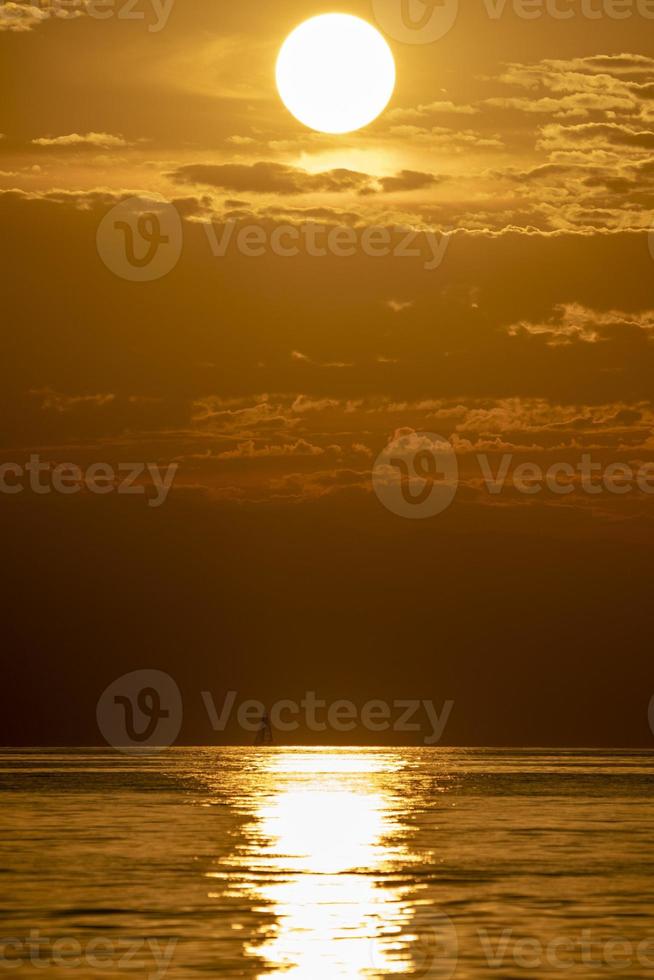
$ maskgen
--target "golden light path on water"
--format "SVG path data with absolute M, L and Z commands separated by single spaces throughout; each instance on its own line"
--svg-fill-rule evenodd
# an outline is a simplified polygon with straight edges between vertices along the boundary
M 4 750 L 0 754 L 0 786 L 7 804 L 0 809 L 5 937 L 39 937 L 93 951 L 94 963 L 64 958 L 42 972 L 50 980 L 101 975 L 107 980 L 121 980 L 135 972 L 152 980 L 186 980 L 196 977 L 376 980 L 386 977 L 474 980 L 598 978 L 609 975 L 633 980 L 651 976 L 652 927 L 653 767 L 651 751 L 370 748 L 316 749 L 268 747 L 181 747 L 159 756 L 121 756 L 108 749 Z M 8 975 L 25 976 L 31 968 L 17 963 L 21 948 L 8 949 Z M 130 968 L 117 959 L 133 945 L 138 950 Z M 114 942 L 114 959 L 92 943 Z
M 254 804 L 247 845 L 238 861 L 248 870 L 235 887 L 257 910 L 272 913 L 271 924 L 246 945 L 245 953 L 266 963 L 260 976 L 286 976 L 311 980 L 412 973 L 408 943 L 413 904 L 407 901 L 408 886 L 392 883 L 392 868 L 409 864 L 411 857 L 404 849 L 402 828 L 396 820 L 392 795 L 386 787 L 396 765 L 390 756 L 332 752 L 300 752 L 296 750 L 261 756 L 257 766 L 260 802 Z

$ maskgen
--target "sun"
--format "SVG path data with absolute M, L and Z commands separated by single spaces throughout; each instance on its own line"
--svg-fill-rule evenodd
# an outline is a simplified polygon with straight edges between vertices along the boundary
M 313 17 L 296 28 L 285 41 L 278 56 L 276 74 L 278 91 L 287 109 L 305 126 L 324 133 L 341 134 L 357 130 L 373 121 L 384 109 L 392 96 L 395 84 L 395 64 L 390 48 L 380 33 L 365 20 L 348 14 L 332 13 Z

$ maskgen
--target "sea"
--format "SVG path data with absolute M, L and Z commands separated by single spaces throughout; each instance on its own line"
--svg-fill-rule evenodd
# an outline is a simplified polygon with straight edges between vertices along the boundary
M 0 977 L 74 978 L 289 978 L 307 980 L 402 976 L 428 978 L 654 978 L 654 787 L 651 751 L 443 748 L 266 748 L 175 748 L 156 754 L 123 755 L 111 749 L 2 749 L 0 753 Z

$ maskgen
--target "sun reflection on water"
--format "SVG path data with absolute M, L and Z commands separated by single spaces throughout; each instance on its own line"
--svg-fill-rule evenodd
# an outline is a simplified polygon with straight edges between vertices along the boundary
M 398 765 L 393 760 L 356 753 L 294 751 L 263 754 L 257 761 L 258 802 L 254 805 L 247 843 L 238 863 L 250 870 L 239 881 L 238 890 L 258 910 L 271 914 L 271 922 L 246 945 L 246 954 L 264 962 L 261 977 L 282 975 L 307 978 L 362 977 L 411 972 L 397 937 L 406 932 L 411 914 L 406 885 L 396 883 L 392 873 L 412 860 L 403 843 L 403 834 L 387 779 Z

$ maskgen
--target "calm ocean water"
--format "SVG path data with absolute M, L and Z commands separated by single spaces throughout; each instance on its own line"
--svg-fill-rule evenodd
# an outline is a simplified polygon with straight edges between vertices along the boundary
M 427 749 L 274 749 L 175 749 L 154 757 L 126 757 L 107 750 L 3 750 L 0 754 L 0 893 L 1 897 L 0 976 L 189 978 L 206 976 L 319 978 L 400 976 L 465 978 L 654 976 L 654 813 L 652 756 L 647 752 Z

